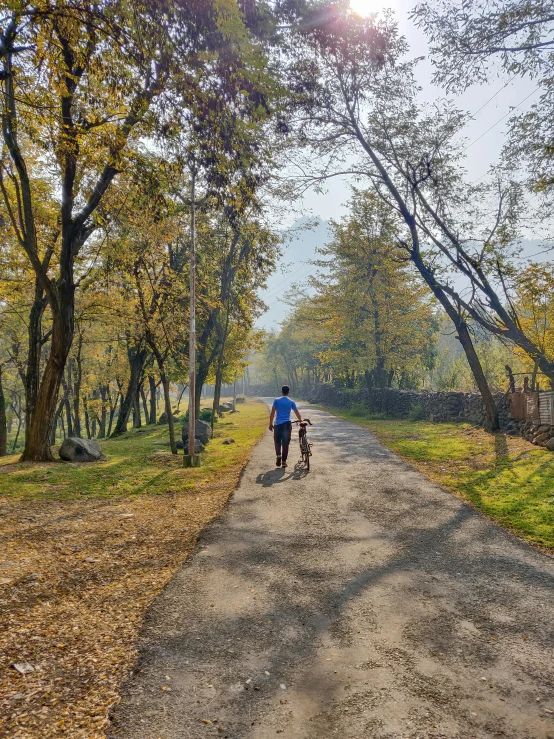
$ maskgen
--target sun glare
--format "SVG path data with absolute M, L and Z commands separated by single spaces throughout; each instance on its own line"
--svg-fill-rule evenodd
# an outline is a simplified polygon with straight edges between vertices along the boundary
M 350 0 L 350 9 L 362 17 L 366 17 L 372 13 L 376 13 L 386 8 L 390 8 L 394 9 L 395 5 L 395 0 Z

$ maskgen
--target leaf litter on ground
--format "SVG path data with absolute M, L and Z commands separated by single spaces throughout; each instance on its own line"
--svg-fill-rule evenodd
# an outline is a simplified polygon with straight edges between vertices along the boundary
M 177 484 L 166 485 L 166 492 L 143 490 L 140 495 L 112 497 L 80 496 L 58 499 L 0 497 L 0 534 L 2 541 L 0 562 L 0 739 L 102 739 L 109 722 L 109 710 L 119 699 L 120 685 L 131 673 L 136 655 L 136 641 L 146 610 L 193 549 L 199 532 L 222 510 L 237 483 L 252 448 L 266 427 L 266 408 L 253 402 L 243 419 L 248 431 L 234 447 L 225 447 L 215 438 L 211 455 L 215 462 L 195 471 L 194 485 L 190 483 L 190 471 L 182 468 L 182 456 L 169 461 Z M 218 449 L 234 450 L 222 466 Z

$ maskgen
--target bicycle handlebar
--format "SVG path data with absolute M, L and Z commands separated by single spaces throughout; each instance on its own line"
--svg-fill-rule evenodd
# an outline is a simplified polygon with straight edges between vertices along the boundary
M 291 422 L 297 424 L 299 423 L 306 422 L 311 426 L 312 425 L 313 425 L 309 419 L 305 418 L 306 419 L 302 419 L 302 421 L 295 420 Z

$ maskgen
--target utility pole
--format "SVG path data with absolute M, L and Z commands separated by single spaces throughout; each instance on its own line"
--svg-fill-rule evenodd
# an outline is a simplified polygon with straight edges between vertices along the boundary
M 184 455 L 184 467 L 200 467 L 200 455 L 195 453 L 195 426 L 196 422 L 195 409 L 196 352 L 196 322 L 195 318 L 196 302 L 196 253 L 195 230 L 195 187 L 196 171 L 193 165 L 191 169 L 191 200 L 190 261 L 190 310 L 189 333 L 189 406 L 188 410 L 189 416 L 188 453 Z

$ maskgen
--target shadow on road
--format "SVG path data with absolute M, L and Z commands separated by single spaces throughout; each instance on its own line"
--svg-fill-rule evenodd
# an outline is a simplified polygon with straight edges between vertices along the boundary
M 498 736 L 492 726 L 501 723 L 504 737 L 547 736 L 516 728 L 517 709 L 538 720 L 534 705 L 553 677 L 544 657 L 553 648 L 549 624 L 554 584 L 552 561 L 479 517 L 469 506 L 459 503 L 393 456 L 370 433 L 318 411 L 311 413 L 320 416 L 319 437 L 336 465 L 332 477 L 322 464 L 315 476 L 296 465 L 290 473 L 278 467 L 258 474 L 254 483 L 266 487 L 305 477 L 272 517 L 269 497 L 253 490 L 246 475 L 230 511 L 201 536 L 199 553 L 186 564 L 150 610 L 139 659 L 141 669 L 126 686 L 123 702 L 114 711 L 110 737 L 129 739 L 151 736 L 184 737 L 214 714 L 228 719 L 234 739 L 257 739 L 274 733 L 273 721 L 294 690 L 304 706 L 315 707 L 312 728 L 287 729 L 289 737 L 326 738 L 335 727 L 349 738 L 355 729 L 345 730 L 345 708 L 353 713 L 359 699 L 360 736 L 393 736 L 375 732 L 368 713 L 385 705 L 387 684 L 395 685 L 392 703 L 413 699 L 419 689 L 419 704 L 439 719 L 458 721 L 464 736 Z M 490 720 L 486 711 L 478 730 L 466 709 L 457 709 L 458 694 L 485 704 L 493 684 L 518 707 L 513 716 L 503 704 L 494 703 Z M 348 676 L 338 665 L 333 673 L 325 667 L 335 656 L 327 646 L 355 661 Z M 427 732 L 426 713 L 409 717 L 427 737 L 448 735 Z M 364 669 L 366 677 L 358 682 L 366 692 L 351 695 L 350 682 Z M 171 675 L 171 694 L 162 694 L 159 687 L 166 675 Z M 419 661 L 436 669 L 436 677 L 416 668 Z M 368 654 L 376 662 L 375 675 L 364 668 Z M 149 695 L 148 714 L 143 707 L 144 695 Z M 349 653 L 359 651 L 359 662 Z
M 286 471 L 281 468 L 276 468 L 259 474 L 256 478 L 256 483 L 260 484 L 264 487 L 270 487 L 277 483 L 283 482 L 287 480 Z
M 297 462 L 289 474 L 286 469 L 280 468 L 270 470 L 259 474 L 256 478 L 256 483 L 265 487 L 270 487 L 276 484 L 286 482 L 292 480 L 298 480 L 304 478 L 308 473 L 301 462 Z

